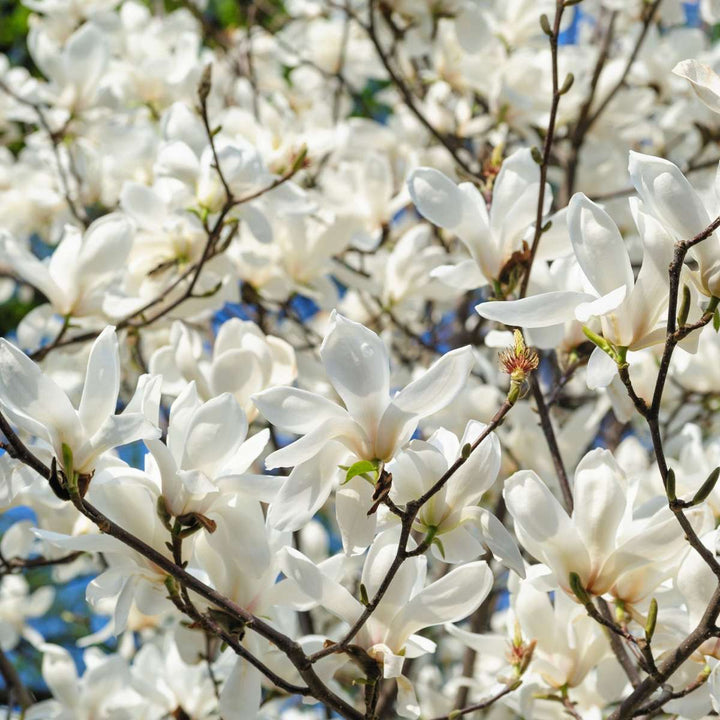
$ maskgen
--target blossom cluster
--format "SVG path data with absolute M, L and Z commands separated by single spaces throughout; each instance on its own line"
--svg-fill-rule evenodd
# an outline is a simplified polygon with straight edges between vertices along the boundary
M 185 720 L 454 718 L 483 710 L 503 718 L 626 718 L 664 714 L 695 720 L 720 711 L 720 487 L 720 373 L 720 75 L 720 3 L 710 0 L 286 0 L 282 3 L 237 3 L 233 20 L 219 20 L 218 3 L 121 0 L 21 0 L 29 14 L 25 64 L 0 55 L 0 499 L 6 529 L 0 540 L 0 668 L 8 711 L 28 720 Z M 71 610 L 86 621 L 71 643 L 43 628 L 63 585 L 87 582 L 83 606 Z M 43 682 L 15 668 L 30 657 Z

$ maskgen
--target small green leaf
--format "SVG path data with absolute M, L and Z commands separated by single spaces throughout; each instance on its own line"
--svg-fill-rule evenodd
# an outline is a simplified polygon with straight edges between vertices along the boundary
M 355 477 L 359 475 L 364 475 L 367 473 L 373 473 L 377 475 L 379 465 L 379 461 L 375 460 L 361 460 L 347 468 L 344 484 L 348 482 Z
M 713 316 L 713 328 L 717 333 L 720 329 L 720 310 L 716 310 Z
M 439 537 L 435 536 L 432 541 L 432 544 L 437 546 L 438 549 L 443 559 L 445 559 L 445 553 L 443 544 Z
M 369 605 L 369 600 L 366 587 L 363 583 L 360 583 L 359 590 L 361 603 L 365 606 Z

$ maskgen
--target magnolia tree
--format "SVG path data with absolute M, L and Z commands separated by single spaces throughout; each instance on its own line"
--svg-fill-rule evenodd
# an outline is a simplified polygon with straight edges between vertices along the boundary
M 30 13 L 26 60 L 0 62 L 0 288 L 6 337 L 0 340 L 0 498 L 7 528 L 0 543 L 0 664 L 8 715 L 27 720 L 226 720 L 324 718 L 558 718 L 704 717 L 720 711 L 719 403 L 720 323 L 720 76 L 720 46 L 713 46 L 720 2 L 663 0 L 302 0 L 214 4 L 95 0 L 22 0 Z M 59 609 L 53 596 L 76 579 L 87 582 L 84 604 L 63 611 L 86 621 L 73 640 L 52 634 L 38 619 Z

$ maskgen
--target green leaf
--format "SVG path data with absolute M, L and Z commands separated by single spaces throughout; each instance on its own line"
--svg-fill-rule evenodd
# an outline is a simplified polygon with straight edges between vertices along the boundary
M 717 333 L 720 329 L 720 310 L 716 310 L 713 316 L 713 328 Z
M 432 541 L 432 544 L 437 546 L 438 549 L 443 559 L 445 559 L 445 553 L 443 544 L 439 537 L 435 536 Z
M 364 475 L 367 473 L 373 473 L 377 475 L 379 465 L 379 461 L 375 460 L 361 460 L 347 468 L 344 484 L 348 482 L 355 477 L 359 475 Z

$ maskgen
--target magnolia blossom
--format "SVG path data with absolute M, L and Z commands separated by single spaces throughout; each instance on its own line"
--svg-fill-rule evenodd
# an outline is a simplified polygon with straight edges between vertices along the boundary
M 646 517 L 633 517 L 633 507 L 628 501 L 627 482 L 624 474 L 610 452 L 598 448 L 587 454 L 577 466 L 573 488 L 574 510 L 570 517 L 541 479 L 532 471 L 519 471 L 509 478 L 505 486 L 504 495 L 508 509 L 514 520 L 516 535 L 524 548 L 547 566 L 553 575 L 553 581 L 573 597 L 569 576 L 576 572 L 584 589 L 591 595 L 622 594 L 624 576 L 637 569 L 674 556 L 683 546 L 683 538 L 677 523 L 666 506 Z
M 160 432 L 156 425 L 159 399 L 157 382 L 149 377 L 139 380 L 135 395 L 121 414 L 115 414 L 120 382 L 118 343 L 114 328 L 108 326 L 94 342 L 89 356 L 84 386 L 79 406 L 76 410 L 63 390 L 23 353 L 4 339 L 0 339 L 0 406 L 9 419 L 24 431 L 49 444 L 55 456 L 62 462 L 66 456 L 65 447 L 71 451 L 73 467 L 65 470 L 89 474 L 102 454 L 108 450 L 141 439 L 158 437 Z
M 430 222 L 453 233 L 465 244 L 472 258 L 456 265 L 439 268 L 433 274 L 452 286 L 470 289 L 501 280 L 514 253 L 522 251 L 522 243 L 536 218 L 540 172 L 528 149 L 520 149 L 505 160 L 495 181 L 491 208 L 489 214 L 483 196 L 472 183 L 456 184 L 441 172 L 432 168 L 416 168 L 408 179 L 408 189 L 417 209 Z M 542 257 L 551 257 L 558 249 L 547 245 L 542 248 Z M 548 185 L 545 196 L 547 212 L 552 200 L 552 193 Z
M 433 539 L 433 552 L 445 561 L 451 563 L 469 561 L 482 553 L 482 543 L 486 543 L 501 561 L 523 577 L 525 572 L 521 556 L 512 537 L 492 513 L 479 506 L 480 499 L 496 480 L 501 461 L 500 444 L 496 435 L 491 432 L 472 453 L 464 464 L 452 474 L 442 488 L 421 507 L 414 526 Z M 401 505 L 418 498 L 428 491 L 458 458 L 463 447 L 477 440 L 487 426 L 471 420 L 460 442 L 454 434 L 442 429 L 435 432 L 428 442 L 415 440 L 386 467 L 393 477 L 391 498 Z M 473 528 L 480 537 L 480 542 L 474 537 Z
M 297 529 L 324 503 L 336 481 L 336 468 L 345 458 L 349 465 L 359 460 L 388 462 L 412 436 L 420 419 L 446 407 L 462 389 L 474 363 L 471 348 L 465 347 L 447 353 L 424 374 L 391 398 L 390 391 L 389 357 L 381 339 L 370 330 L 333 312 L 329 330 L 321 346 L 320 357 L 331 382 L 344 403 L 344 407 L 319 395 L 300 389 L 284 387 L 272 388 L 254 396 L 253 401 L 263 415 L 274 425 L 294 433 L 305 433 L 303 437 L 268 456 L 265 463 L 268 468 L 295 466 L 271 507 L 269 518 L 280 529 Z
M 50 304 L 41 304 L 23 319 L 24 336 L 33 347 L 38 344 L 42 336 L 26 332 L 35 324 L 46 325 L 54 312 L 66 318 L 73 316 L 78 317 L 101 314 L 104 297 L 111 283 L 118 278 L 120 269 L 131 248 L 132 240 L 132 227 L 126 217 L 119 213 L 112 213 L 94 221 L 84 233 L 74 226 L 66 225 L 63 234 L 63 238 L 52 254 L 49 262 L 42 262 L 13 238 L 7 234 L 0 236 L 0 252 L 5 262 L 25 281 L 40 291 L 48 300 Z
M 582 274 L 585 287 L 583 292 L 561 290 L 535 295 L 515 301 L 482 303 L 475 308 L 481 316 L 507 324 L 530 328 L 546 328 L 574 319 L 585 322 L 594 317 L 599 317 L 603 338 L 617 348 L 639 349 L 663 341 L 665 336 L 662 315 L 666 307 L 669 289 L 667 271 L 673 252 L 672 239 L 662 225 L 635 198 L 631 202 L 631 209 L 643 243 L 643 261 L 638 277 L 634 278 L 629 255 L 619 230 L 607 212 L 578 192 L 570 201 L 567 216 L 569 233 L 576 260 Z M 606 386 L 616 374 L 616 364 L 601 348 L 596 348 L 588 364 L 588 383 L 590 387 Z M 635 160 L 631 156 L 631 168 Z
M 201 336 L 180 321 L 173 323 L 170 336 L 170 344 L 158 348 L 151 357 L 149 365 L 152 373 L 162 375 L 164 393 L 177 396 L 187 387 L 188 382 L 194 382 L 199 396 L 207 400 L 224 392 L 231 393 L 243 409 L 250 422 L 256 418 L 257 410 L 250 399 L 251 395 L 272 386 L 291 384 L 297 375 L 294 349 L 287 342 L 277 337 L 264 335 L 254 323 L 232 318 L 222 325 L 215 340 L 211 359 L 204 354 Z
M 459 566 L 440 579 L 426 586 L 426 562 L 423 556 L 404 563 L 385 593 L 376 610 L 352 641 L 366 650 L 369 655 L 382 663 L 384 678 L 397 678 L 400 698 L 398 712 L 403 717 L 418 718 L 419 711 L 411 684 L 401 675 L 405 657 L 417 657 L 434 650 L 434 642 L 414 633 L 426 627 L 459 620 L 471 613 L 486 597 L 492 587 L 492 574 L 485 561 L 474 562 Z M 330 577 L 297 550 L 286 548 L 282 561 L 283 572 L 299 586 L 301 591 L 350 627 L 365 609 L 345 588 Z M 377 536 L 365 560 L 360 581 L 370 598 L 374 597 L 394 558 L 397 547 L 397 533 L 390 531 Z
M 648 213 L 654 216 L 676 242 L 685 242 L 702 233 L 710 224 L 712 219 L 717 216 L 719 204 L 716 198 L 714 207 L 710 213 L 700 197 L 676 165 L 667 160 L 631 152 L 629 169 L 631 180 Z M 720 296 L 720 235 L 715 231 L 708 238 L 693 246 L 690 252 L 699 265 L 696 281 L 698 289 L 706 296 Z
M 245 474 L 263 450 L 269 438 L 269 431 L 264 430 L 246 440 L 248 426 L 244 411 L 230 393 L 224 393 L 204 403 L 200 400 L 194 383 L 190 383 L 172 405 L 166 444 L 157 439 L 147 439 L 146 443 L 153 461 L 146 460 L 146 471 L 159 478 L 168 511 L 176 517 L 192 513 L 204 514 L 223 493 L 253 490 L 263 499 L 270 499 L 277 490 L 271 478 L 249 476 Z

